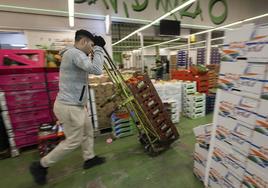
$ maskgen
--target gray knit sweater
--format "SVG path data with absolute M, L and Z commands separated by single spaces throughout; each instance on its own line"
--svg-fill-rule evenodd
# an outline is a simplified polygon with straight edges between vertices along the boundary
M 95 46 L 93 50 L 94 52 L 94 57 L 92 61 L 89 57 L 82 51 L 74 47 L 69 49 L 64 52 L 60 68 L 59 87 L 59 92 L 57 96 L 57 101 L 65 104 L 74 105 L 86 105 L 88 98 L 88 74 L 100 75 L 102 72 L 104 60 L 103 49 L 97 46 Z

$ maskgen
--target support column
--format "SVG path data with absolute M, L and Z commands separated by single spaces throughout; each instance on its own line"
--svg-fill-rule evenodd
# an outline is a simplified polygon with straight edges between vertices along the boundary
M 189 67 L 190 58 L 189 53 L 190 55 L 190 50 L 191 40 L 191 36 L 189 36 L 188 39 L 187 53 L 187 60 L 186 69 L 189 69 L 190 65 Z
M 144 40 L 143 35 L 140 31 L 138 34 L 140 37 L 141 52 L 141 63 L 142 73 L 144 73 L 144 47 L 143 49 L 144 45 Z
M 211 52 L 211 32 L 208 32 L 206 38 L 206 65 L 209 65 L 210 64 Z

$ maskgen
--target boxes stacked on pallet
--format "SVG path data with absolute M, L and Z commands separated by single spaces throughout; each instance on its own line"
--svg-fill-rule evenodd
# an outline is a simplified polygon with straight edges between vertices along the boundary
M 187 99 L 188 95 L 190 95 L 196 93 L 196 82 L 195 82 L 185 81 L 187 82 L 183 82 L 182 91 L 182 104 L 183 114 L 185 115 L 186 110 L 185 112 L 185 110 L 187 106 L 186 103 L 187 105 Z
M 268 149 L 268 139 L 267 134 L 268 120 L 268 101 L 266 97 L 262 98 L 266 87 L 265 83 L 268 82 L 268 44 L 268 28 L 255 28 L 250 25 L 238 30 L 232 31 L 229 35 L 228 41 L 238 42 L 236 36 L 241 33 L 245 33 L 244 37 L 248 35 L 248 39 L 243 39 L 241 48 L 244 48 L 242 55 L 249 60 L 240 60 L 232 59 L 234 62 L 221 62 L 220 77 L 219 84 L 221 87 L 217 94 L 216 109 L 214 115 L 213 129 L 215 133 L 212 137 L 211 147 L 208 161 L 206 183 L 209 187 L 254 187 L 263 188 L 268 187 L 268 164 L 267 166 L 268 157 L 267 153 Z M 258 41 L 264 45 L 258 50 L 252 50 L 252 45 L 259 45 Z M 261 29 L 261 37 L 257 35 Z M 239 54 L 241 49 L 235 53 Z M 231 50 L 234 50 L 232 45 Z M 225 49 L 226 51 L 231 49 Z
M 178 51 L 177 56 L 177 68 L 180 69 L 185 69 L 187 65 L 188 60 L 188 56 L 187 51 Z
M 178 123 L 180 119 L 180 113 L 182 110 L 182 82 L 176 81 L 173 81 L 169 82 L 156 82 L 155 81 L 154 86 L 159 96 L 163 103 L 169 104 L 170 107 L 168 108 L 172 111 L 169 112 L 173 112 L 170 114 L 173 123 Z
M 171 119 L 173 123 L 179 123 L 180 119 L 180 112 L 178 111 L 179 110 L 177 109 L 181 107 L 178 107 L 177 102 L 177 101 L 171 99 L 169 100 L 165 100 L 163 101 L 162 99 L 162 101 L 164 105 L 164 107 Z
M 195 76 L 193 80 L 196 81 L 197 85 L 197 91 L 201 93 L 208 93 L 209 91 L 209 79 L 208 74 L 204 74 L 206 75 L 199 75 Z
M 161 141 L 170 143 L 176 140 L 179 136 L 178 132 L 176 128 L 169 117 L 167 112 L 164 108 L 164 106 L 158 94 L 157 93 L 155 88 L 149 77 L 146 75 L 138 75 L 129 79 L 127 82 L 129 88 L 133 94 L 138 103 L 141 107 L 149 121 L 148 128 L 157 133 L 158 136 Z
M 211 131 L 212 125 L 210 124 L 205 124 L 207 125 L 202 125 L 197 127 L 193 129 L 196 139 L 195 149 L 194 154 L 194 166 L 193 170 L 194 174 L 197 178 L 203 182 L 205 181 L 205 171 L 207 164 L 208 153 L 211 136 Z
M 197 49 L 197 64 L 201 64 L 204 65 L 205 63 L 205 57 L 206 53 L 205 55 L 206 51 L 203 47 L 202 49 Z
M 209 83 L 209 89 L 215 88 L 217 85 L 218 75 L 214 70 L 210 70 L 208 71 Z
M 194 93 L 196 94 L 187 95 L 187 97 L 186 101 L 184 105 L 184 115 L 189 118 L 194 119 L 202 117 L 204 117 L 206 112 L 206 95 L 203 93 Z
M 210 93 L 206 95 L 206 114 L 210 113 L 214 111 L 216 96 L 216 94 L 212 93 Z
M 90 95 L 92 108 L 92 113 L 94 121 L 94 126 L 97 130 L 108 129 L 106 128 L 111 128 L 111 123 L 110 119 L 111 115 L 113 112 L 118 106 L 118 99 L 115 99 L 108 103 L 103 106 L 104 102 L 113 95 L 115 94 L 115 88 L 112 82 L 102 82 L 104 83 L 96 84 L 90 84 L 90 91 L 91 97 Z
M 209 78 L 207 73 L 200 74 L 197 72 L 195 72 L 187 70 L 172 70 L 171 73 L 171 79 L 187 81 L 195 81 L 197 85 L 197 91 L 201 93 L 208 93 L 209 91 Z
M 219 48 L 211 48 L 210 63 L 210 64 L 215 65 L 221 64 L 220 63 L 221 59 L 221 55 L 219 51 Z
M 113 133 L 116 138 L 120 138 L 132 135 L 134 134 L 135 124 L 135 123 L 128 112 L 116 112 L 112 114 L 111 118 Z

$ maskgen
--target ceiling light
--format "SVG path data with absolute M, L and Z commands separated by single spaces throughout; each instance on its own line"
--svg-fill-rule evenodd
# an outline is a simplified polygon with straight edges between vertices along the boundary
M 69 21 L 69 25 L 70 27 L 74 27 L 74 0 L 68 0 L 68 7 Z
M 185 44 L 183 45 L 174 46 L 163 48 L 164 49 L 179 48 L 180 48 L 184 47 L 189 46 L 189 44 Z M 214 38 L 210 40 L 212 41 L 223 40 L 225 37 L 217 37 L 219 38 Z M 195 45 L 197 44 L 204 43 L 207 41 L 205 40 L 197 42 L 194 43 L 190 43 L 190 45 Z

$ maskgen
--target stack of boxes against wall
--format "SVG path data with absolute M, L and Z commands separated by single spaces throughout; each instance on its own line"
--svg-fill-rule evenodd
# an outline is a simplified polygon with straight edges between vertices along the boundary
M 268 187 L 268 168 L 267 164 L 268 158 L 267 152 L 268 148 L 267 126 L 268 112 L 267 88 L 268 68 L 268 45 L 266 44 L 256 51 L 248 50 L 251 45 L 255 50 L 258 46 L 258 42 L 267 43 L 268 39 L 268 28 L 255 28 L 252 26 L 246 26 L 236 32 L 249 34 L 247 39 L 242 41 L 248 41 L 244 46 L 240 44 L 240 48 L 232 47 L 232 44 L 225 47 L 226 51 L 235 50 L 238 55 L 247 58 L 247 60 L 236 60 L 232 59 L 226 54 L 231 62 L 222 62 L 221 64 L 219 84 L 221 89 L 219 88 L 212 132 L 212 136 L 210 144 L 210 149 L 206 165 L 206 175 L 205 182 L 208 187 L 231 187 L 235 188 L 240 187 L 253 187 L 264 188 Z M 237 42 L 236 34 L 232 32 L 232 37 L 227 41 Z M 197 148 L 196 152 L 202 154 L 201 150 Z M 256 37 L 258 40 L 256 44 Z M 265 36 L 260 38 L 259 36 Z
M 90 101 L 92 108 L 91 110 L 92 114 L 92 119 L 94 128 L 98 130 L 107 129 L 107 128 L 111 128 L 111 117 L 112 113 L 116 110 L 120 102 L 120 98 L 116 98 L 109 103 L 102 107 L 101 105 L 110 97 L 114 94 L 115 94 L 115 87 L 107 75 L 102 75 L 104 76 L 90 76 L 89 78 L 90 90 Z
M 40 50 L 0 50 L 1 57 L 0 66 L 1 76 L 0 83 L 1 97 L 0 101 L 1 103 L 2 115 L 9 139 L 12 157 L 18 155 L 18 149 L 28 146 L 38 144 L 38 128 L 43 123 L 50 123 L 53 119 L 50 107 L 51 100 L 49 90 L 50 88 L 47 80 L 51 80 L 45 68 L 45 64 L 44 51 Z M 9 63 L 13 63 L 13 67 L 9 67 Z

